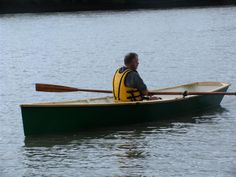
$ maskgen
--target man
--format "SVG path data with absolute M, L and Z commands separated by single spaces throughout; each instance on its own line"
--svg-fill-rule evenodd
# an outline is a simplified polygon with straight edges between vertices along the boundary
M 124 62 L 125 66 L 122 67 L 117 70 L 113 78 L 113 91 L 114 99 L 117 101 L 125 101 L 123 102 L 130 101 L 141 101 L 145 99 L 155 100 L 159 98 L 155 97 L 149 96 L 149 93 L 147 87 L 138 73 L 137 70 L 139 64 L 138 55 L 135 53 L 129 53 L 124 57 Z

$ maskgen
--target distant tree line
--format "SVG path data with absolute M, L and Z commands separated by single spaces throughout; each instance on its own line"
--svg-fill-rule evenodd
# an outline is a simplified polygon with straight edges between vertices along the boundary
M 39 12 L 62 11 L 66 11 L 89 10 L 96 10 L 117 9 L 123 9 L 146 8 L 169 8 L 178 7 L 193 6 L 228 5 L 236 5 L 236 0 L 0 0 L 0 13 L 6 13 L 29 12 Z

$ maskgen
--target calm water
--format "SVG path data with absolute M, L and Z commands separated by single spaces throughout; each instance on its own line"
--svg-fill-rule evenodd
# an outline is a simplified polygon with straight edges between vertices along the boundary
M 104 96 L 104 94 L 80 93 L 37 93 L 34 89 L 34 82 L 61 84 L 89 88 L 111 89 L 112 76 L 117 67 L 122 65 L 124 54 L 131 51 L 137 52 L 140 56 L 140 64 L 139 71 L 149 88 L 166 87 L 196 81 L 223 81 L 233 83 L 229 91 L 236 90 L 236 7 L 228 7 L 226 8 L 182 9 L 168 10 L 149 10 L 114 12 L 92 12 L 10 15 L 0 16 L 0 132 L 0 177 L 25 176 L 139 176 L 187 176 L 232 177 L 236 176 L 236 97 L 225 97 L 220 107 L 194 115 L 190 115 L 176 119 L 175 121 L 150 123 L 125 127 L 121 127 L 93 132 L 86 132 L 75 135 L 25 138 L 23 132 L 21 116 L 19 105 L 23 103 L 46 101 L 56 101 Z

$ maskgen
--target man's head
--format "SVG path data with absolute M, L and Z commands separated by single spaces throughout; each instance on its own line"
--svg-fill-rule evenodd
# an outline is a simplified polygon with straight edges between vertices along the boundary
M 138 59 L 138 55 L 135 53 L 129 53 L 125 56 L 124 61 L 124 63 L 126 67 L 133 70 L 137 70 L 139 63 Z

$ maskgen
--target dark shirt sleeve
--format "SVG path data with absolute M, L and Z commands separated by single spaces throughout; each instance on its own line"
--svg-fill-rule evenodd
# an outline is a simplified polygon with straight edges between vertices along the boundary
M 147 87 L 138 73 L 139 72 L 132 71 L 131 72 L 127 74 L 127 76 L 125 80 L 125 84 L 127 87 L 136 88 L 140 91 L 142 92 L 147 90 Z

